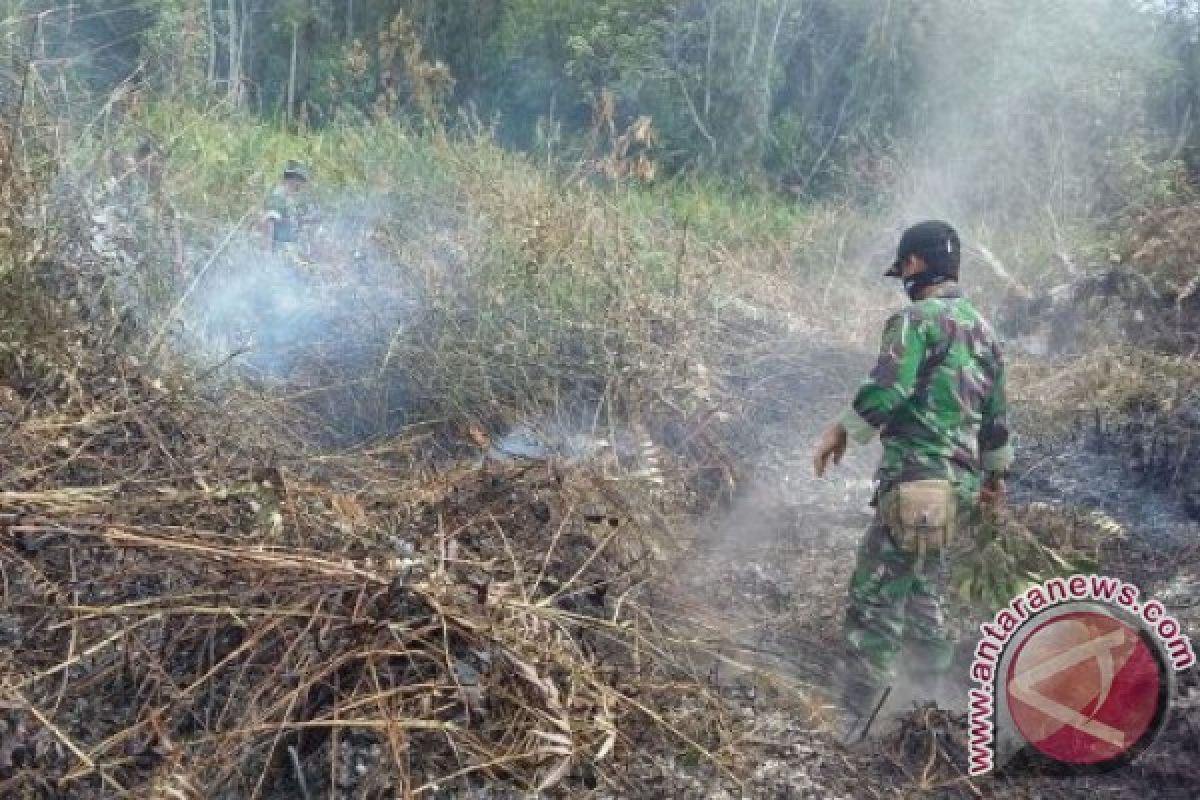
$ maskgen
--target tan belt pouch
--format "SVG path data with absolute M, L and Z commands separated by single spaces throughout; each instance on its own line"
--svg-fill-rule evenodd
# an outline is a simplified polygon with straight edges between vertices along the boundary
M 881 498 L 880 511 L 883 520 L 891 532 L 895 542 L 902 551 L 921 554 L 937 552 L 951 543 L 956 535 L 957 509 L 957 497 L 953 486 L 949 481 L 925 480 L 898 484 Z

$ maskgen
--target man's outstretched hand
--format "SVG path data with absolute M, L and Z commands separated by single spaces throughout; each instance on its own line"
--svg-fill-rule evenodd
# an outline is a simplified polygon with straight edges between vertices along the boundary
M 814 468 L 817 476 L 822 478 L 831 459 L 834 465 L 839 464 L 847 449 L 847 430 L 839 423 L 834 423 L 825 433 L 818 446 L 814 460 Z

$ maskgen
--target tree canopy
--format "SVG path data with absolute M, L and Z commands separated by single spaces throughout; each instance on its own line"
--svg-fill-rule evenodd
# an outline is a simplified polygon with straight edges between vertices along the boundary
M 817 196 L 833 188 L 865 187 L 929 156 L 955 162 L 958 141 L 972 140 L 971 157 L 992 163 L 954 167 L 969 180 L 998 171 L 1006 180 L 1046 158 L 1064 172 L 1061 192 L 1095 192 L 1067 175 L 1081 168 L 1055 149 L 1070 140 L 1079 158 L 1104 160 L 1111 149 L 1149 132 L 1190 147 L 1199 75 L 1195 11 L 1186 0 L 1152 3 L 1129 0 L 479 0 L 143 0 L 118 6 L 99 0 L 9 2 L 7 40 L 15 58 L 32 51 L 49 93 L 65 104 L 84 90 L 150 87 L 173 96 L 222 103 L 297 126 L 317 127 L 354 115 L 403 117 L 422 125 L 474 124 L 493 129 L 501 141 L 517 148 L 559 150 L 586 157 L 598 131 L 617 135 L 641 119 L 652 122 L 656 162 L 668 173 L 691 169 L 768 184 L 800 196 Z

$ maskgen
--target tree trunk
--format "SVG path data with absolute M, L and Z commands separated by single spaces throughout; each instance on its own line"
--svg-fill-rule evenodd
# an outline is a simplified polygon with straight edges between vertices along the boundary
M 709 119 L 711 113 L 713 65 L 716 43 L 719 8 L 714 4 L 710 4 L 708 15 L 708 36 L 705 65 L 703 115 L 705 119 Z
M 245 76 L 247 63 L 253 63 L 252 58 L 247 59 L 246 46 L 249 41 L 252 48 L 252 20 L 253 0 L 239 0 L 240 15 L 238 52 L 239 60 L 238 65 L 239 85 L 239 97 L 242 103 L 246 103 L 246 85 Z
M 292 27 L 291 50 L 288 82 L 287 91 L 287 104 L 286 117 L 289 127 L 293 121 L 295 97 L 297 66 L 298 38 L 299 23 L 294 21 Z
M 206 75 L 206 82 L 211 91 L 216 81 L 217 46 L 215 0 L 206 0 L 205 6 L 207 15 L 208 41 L 208 59 Z
M 346 23 L 346 38 L 347 42 L 353 41 L 354 33 L 354 0 L 347 0 Z
M 228 23 L 227 27 L 228 43 L 228 77 L 227 94 L 231 104 L 235 108 L 240 107 L 241 97 L 241 44 L 239 18 L 238 0 L 227 0 Z
M 759 31 L 761 21 L 762 7 L 763 0 L 756 0 L 752 24 L 750 41 L 747 49 L 746 56 L 745 65 L 747 69 L 752 68 L 757 51 Z
M 773 93 L 772 80 L 778 43 L 783 23 L 791 4 L 791 0 L 779 0 L 779 6 L 771 36 L 765 54 L 760 87 L 757 112 L 757 133 L 755 145 L 756 168 L 761 166 L 770 132 L 771 109 Z

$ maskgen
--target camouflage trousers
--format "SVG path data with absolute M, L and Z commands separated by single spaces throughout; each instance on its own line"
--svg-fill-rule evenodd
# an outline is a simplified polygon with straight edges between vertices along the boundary
M 271 247 L 271 251 L 279 262 L 294 266 L 301 264 L 306 263 L 304 249 L 299 242 L 291 241 L 281 241 L 277 240 L 272 242 Z
M 850 704 L 863 703 L 870 705 L 878 691 L 891 684 L 899 666 L 911 676 L 932 682 L 949 668 L 953 659 L 954 645 L 947 632 L 945 603 L 949 574 L 948 559 L 932 554 L 920 562 L 915 554 L 902 551 L 895 544 L 887 526 L 877 513 L 858 550 L 856 566 L 851 578 L 843 635 L 851 661 L 846 672 L 845 698 Z

